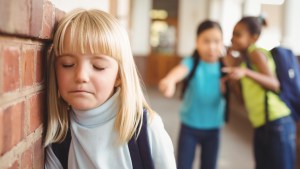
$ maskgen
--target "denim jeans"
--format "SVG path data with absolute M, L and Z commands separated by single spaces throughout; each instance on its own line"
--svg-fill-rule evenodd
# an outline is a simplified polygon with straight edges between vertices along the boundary
M 256 164 L 256 169 L 295 169 L 296 149 L 296 131 L 295 124 L 292 118 L 288 116 L 269 122 L 265 125 L 256 129 L 254 133 L 254 152 Z
M 195 155 L 195 151 L 198 143 L 201 147 L 201 164 L 200 168 L 203 169 L 216 169 L 217 163 L 218 154 L 220 138 L 220 129 L 209 129 L 205 130 L 192 128 L 182 124 L 181 127 L 179 138 L 178 149 L 177 165 L 178 169 L 192 169 L 192 166 Z

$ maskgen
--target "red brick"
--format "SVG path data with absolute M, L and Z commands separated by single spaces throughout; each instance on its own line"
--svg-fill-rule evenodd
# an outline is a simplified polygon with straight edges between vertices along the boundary
M 20 79 L 19 68 L 20 48 L 17 46 L 5 46 L 3 49 L 2 53 L 3 61 L 3 91 L 6 92 L 15 90 L 20 87 Z
M 66 13 L 56 8 L 55 11 L 55 21 L 56 23 L 62 19 L 65 14 Z
M 25 112 L 24 105 L 24 101 L 20 103 L 16 104 L 9 107 L 3 110 L 1 117 L 0 115 L 0 120 L 2 121 L 0 124 L 1 128 L 3 128 L 3 133 L 1 139 L 3 139 L 2 142 L 1 150 L 0 155 L 1 155 L 8 151 L 14 146 L 21 141 L 24 137 L 24 110 Z
M 44 149 L 42 145 L 42 139 L 40 138 L 34 145 L 34 154 L 33 167 L 34 165 L 33 169 L 39 169 L 44 168 Z
M 45 108 L 45 94 L 43 93 L 38 93 L 40 94 L 31 97 L 30 100 L 30 133 L 31 133 L 37 129 L 42 123 L 43 112 L 43 108 Z
M 34 82 L 39 83 L 43 82 L 44 78 L 44 72 L 46 71 L 45 67 L 45 63 L 46 55 L 45 57 L 42 53 L 43 51 L 41 45 L 40 48 L 39 46 L 37 50 L 36 61 L 36 81 Z
M 22 74 L 23 86 L 32 86 L 33 84 L 35 72 L 34 71 L 34 66 L 35 50 L 35 46 L 33 45 L 27 45 L 23 47 L 22 55 L 23 59 Z
M 31 10 L 30 30 L 30 35 L 36 37 L 38 37 L 40 34 L 42 29 L 43 11 L 43 6 L 44 0 L 31 0 L 32 7 Z
M 3 113 L 4 114 L 2 110 L 0 108 L 0 156 L 4 150 L 3 145 L 4 147 L 4 133 L 3 128 L 4 130 L 3 123 L 4 125 L 4 120 L 3 115 L 4 117 Z
M 11 167 L 7 169 L 19 169 L 19 165 L 18 161 L 16 161 L 11 165 Z
M 32 147 L 31 147 L 24 152 L 23 153 L 21 159 L 21 168 L 24 169 L 32 169 L 33 167 L 33 152 L 34 154 Z
M 3 71 L 4 73 L 4 67 L 2 62 L 3 58 L 2 44 L 2 40 L 0 38 L 0 105 L 1 103 L 1 97 L 3 93 L 3 73 L 4 75 Z
M 10 34 L 18 34 L 27 35 L 29 32 L 29 23 L 31 3 L 29 3 L 29 0 L 11 0 L 7 1 L 3 0 L 2 2 L 1 0 L 0 11 L 0 32 L 4 32 Z
M 52 38 L 52 34 L 54 26 L 54 13 L 55 9 L 52 3 L 48 1 L 46 1 L 44 5 L 43 12 L 43 16 L 42 31 L 40 37 L 40 38 L 45 39 L 47 39 Z

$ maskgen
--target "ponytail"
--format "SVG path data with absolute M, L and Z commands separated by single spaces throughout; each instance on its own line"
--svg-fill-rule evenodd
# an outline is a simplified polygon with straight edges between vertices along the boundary
M 264 14 L 260 14 L 257 18 L 258 20 L 261 24 L 263 26 L 267 27 L 268 26 L 265 15 Z
M 250 16 L 244 17 L 237 23 L 244 24 L 248 30 L 248 32 L 252 35 L 258 35 L 258 37 L 261 33 L 262 28 L 263 26 L 267 26 L 267 23 L 265 17 L 262 15 L 261 15 L 257 17 Z

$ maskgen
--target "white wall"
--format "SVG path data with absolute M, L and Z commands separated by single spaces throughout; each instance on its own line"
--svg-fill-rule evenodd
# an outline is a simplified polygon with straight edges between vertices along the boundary
M 267 49 L 270 49 L 276 46 L 281 45 L 289 48 L 293 50 L 296 55 L 300 55 L 300 50 L 299 46 L 300 42 L 300 30 L 299 32 L 300 24 L 299 20 L 300 16 L 300 9 L 299 11 L 300 1 L 298 0 L 287 0 L 282 4 L 277 5 L 263 4 L 261 6 L 261 13 L 264 14 L 267 20 L 268 26 L 263 29 L 261 36 L 257 43 L 258 45 Z M 255 1 L 250 0 L 253 6 Z M 249 11 L 252 8 L 248 8 Z
M 178 41 L 178 45 L 177 52 L 179 56 L 183 56 L 190 55 L 195 47 L 196 33 L 196 29 L 199 23 L 208 18 L 219 21 L 223 29 L 225 45 L 231 45 L 230 41 L 233 28 L 237 21 L 244 15 L 252 15 L 257 16 L 261 12 L 265 13 L 269 25 L 263 31 L 261 37 L 258 42 L 259 45 L 267 49 L 269 49 L 280 44 L 290 48 L 298 55 L 300 55 L 300 50 L 299 46 L 300 42 L 300 22 L 298 21 L 300 17 L 300 12 L 299 8 L 300 4 L 300 0 L 285 0 L 284 5 L 258 5 L 261 0 L 179 0 Z M 137 56 L 146 56 L 150 53 L 151 49 L 149 40 L 151 19 L 149 13 L 152 7 L 152 0 L 117 0 L 117 16 L 120 22 L 129 32 L 128 32 L 131 39 L 133 54 Z M 110 0 L 72 0 L 71 4 L 69 0 L 50 0 L 57 8 L 67 12 L 78 7 L 87 9 L 94 8 L 109 12 L 110 8 Z M 129 11 L 130 3 L 132 3 L 131 7 L 131 11 Z M 128 24 L 131 17 L 131 25 Z M 130 12 L 133 16 L 128 16 Z
M 233 28 L 237 21 L 243 16 L 258 16 L 261 14 L 265 15 L 268 23 L 267 27 L 263 28 L 261 36 L 257 43 L 260 46 L 267 49 L 270 49 L 276 46 L 281 45 L 291 48 L 296 54 L 300 55 L 300 48 L 298 47 L 300 43 L 300 31 L 297 30 L 300 26 L 300 22 L 297 20 L 300 16 L 300 11 L 298 8 L 300 5 L 300 1 L 296 0 L 285 0 L 285 4 L 279 5 L 261 4 L 261 0 L 210 0 L 210 9 L 212 10 L 209 14 L 211 19 L 217 19 L 218 17 L 224 32 L 224 42 L 226 46 L 231 44 L 230 40 L 232 35 Z
M 262 5 L 261 12 L 265 15 L 267 23 L 268 24 L 267 27 L 263 28 L 262 34 L 261 34 L 260 38 L 257 43 L 258 45 L 269 50 L 274 47 L 280 45 L 280 43 L 282 36 L 282 19 L 283 14 L 282 13 L 282 8 L 284 8 L 280 5 Z
M 179 31 L 178 54 L 181 56 L 190 55 L 195 47 L 196 34 L 196 30 L 199 23 L 205 19 L 211 19 L 219 22 L 223 30 L 224 44 L 228 46 L 231 45 L 231 41 L 232 33 L 234 26 L 238 20 L 242 17 L 243 0 L 185 0 L 181 0 L 179 8 Z
M 245 0 L 243 3 L 243 10 L 242 12 L 244 16 L 254 16 L 259 17 L 257 16 L 263 15 L 266 19 L 267 23 L 267 27 L 263 27 L 260 37 L 257 42 L 257 45 L 266 49 L 270 49 L 276 46 L 278 46 L 281 38 L 281 34 L 282 14 L 282 6 L 278 5 L 261 4 L 262 0 Z
M 194 49 L 195 49 L 196 35 L 196 31 L 198 24 L 207 18 L 208 18 L 208 0 L 179 0 L 179 12 L 178 31 L 179 29 L 178 36 L 178 47 L 177 52 L 179 56 L 182 56 L 191 55 Z
M 232 33 L 235 25 L 241 19 L 243 11 L 242 12 L 243 5 L 243 1 L 241 0 L 220 0 L 221 6 L 220 4 L 221 7 L 222 8 L 217 11 L 213 11 L 221 13 L 220 16 L 219 21 L 222 27 L 223 31 L 224 43 L 226 46 L 230 46 L 231 44 Z
M 282 45 L 291 48 L 296 55 L 300 55 L 300 30 L 299 32 L 300 24 L 299 20 L 300 16 L 300 8 L 299 10 L 300 5 L 300 1 L 298 0 L 285 0 L 285 2 L 283 5 L 283 19 L 282 26 L 283 24 L 282 37 Z
M 243 15 L 246 16 L 259 16 L 261 13 L 261 0 L 244 0 L 243 5 Z
M 67 12 L 75 8 L 81 8 L 88 9 L 93 8 L 102 10 L 108 12 L 109 10 L 110 4 L 110 0 L 71 0 L 73 1 L 67 0 L 50 0 L 57 8 L 63 11 L 65 11 Z
M 57 8 L 63 11 L 67 12 L 71 10 L 76 8 L 93 9 L 97 9 L 105 11 L 109 13 L 110 11 L 111 3 L 110 5 L 110 0 L 72 0 L 72 2 L 71 4 L 69 0 L 50 0 L 55 6 Z M 129 12 L 130 0 L 117 0 L 116 2 L 117 8 L 117 14 L 116 14 L 120 24 L 127 30 L 129 29 Z
M 209 9 L 208 14 L 208 18 L 212 20 L 219 21 L 220 21 L 220 19 L 222 16 L 222 9 L 223 1 L 221 0 L 210 0 L 208 3 L 208 7 Z
M 129 26 L 130 16 L 131 18 L 130 14 L 129 9 L 130 11 L 130 0 L 117 0 L 117 14 L 116 14 L 120 24 L 127 30 L 129 30 Z
M 150 33 L 150 24 L 151 20 L 150 15 L 150 11 L 152 8 L 152 0 L 133 0 L 132 3 L 131 31 L 130 34 L 131 40 L 131 44 L 134 57 L 135 56 L 148 56 L 151 50 L 150 45 L 150 37 L 149 39 Z

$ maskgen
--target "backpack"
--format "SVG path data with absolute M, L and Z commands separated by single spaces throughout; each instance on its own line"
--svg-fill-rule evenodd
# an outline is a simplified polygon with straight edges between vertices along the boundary
M 283 47 L 275 47 L 270 51 L 273 57 L 276 67 L 276 74 L 278 79 L 280 83 L 280 91 L 279 95 L 280 97 L 290 109 L 292 117 L 296 120 L 300 120 L 300 68 L 299 63 L 296 56 L 295 56 L 291 50 Z
M 282 47 L 274 47 L 274 48 L 270 50 L 270 52 L 273 58 L 275 65 L 275 72 L 280 84 L 280 91 L 278 94 L 281 100 L 288 106 L 291 111 L 291 115 L 295 121 L 296 121 L 300 120 L 300 67 L 297 58 L 290 49 Z M 265 108 L 266 115 L 265 117 L 267 122 L 269 118 L 268 112 L 269 113 L 267 104 L 268 102 L 268 98 L 266 94 L 265 95 Z M 249 60 L 247 58 L 246 60 L 247 68 L 252 69 L 252 67 Z
M 151 154 L 150 149 L 148 137 L 147 126 L 147 111 L 144 107 L 143 112 L 143 120 L 141 129 L 139 134 L 137 138 L 136 137 L 138 130 L 133 136 L 128 143 L 133 169 L 154 169 L 154 165 Z M 66 138 L 60 143 L 53 143 L 52 146 L 53 151 L 55 155 L 58 159 L 62 165 L 64 169 L 68 169 L 68 161 L 69 149 L 71 141 L 71 132 L 69 128 Z

